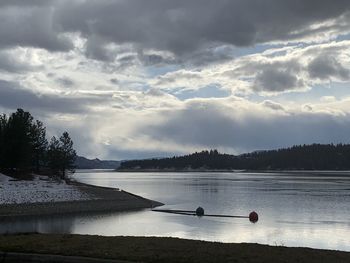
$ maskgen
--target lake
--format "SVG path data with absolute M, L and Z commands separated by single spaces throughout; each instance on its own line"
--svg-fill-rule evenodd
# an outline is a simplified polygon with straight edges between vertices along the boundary
M 254 210 L 259 214 L 259 221 L 253 225 L 248 219 L 228 218 L 199 217 L 153 212 L 147 209 L 140 211 L 91 215 L 81 215 L 38 217 L 22 220 L 1 222 L 0 232 L 11 232 L 36 231 L 44 233 L 62 233 L 106 235 L 159 236 L 166 236 L 224 242 L 244 242 L 277 245 L 331 249 L 350 251 L 350 172 L 294 172 L 272 173 L 127 173 L 87 170 L 78 172 L 73 176 L 77 181 L 100 186 L 115 187 L 164 203 L 164 209 L 172 209 L 195 210 L 198 206 L 202 206 L 207 214 L 247 215 Z

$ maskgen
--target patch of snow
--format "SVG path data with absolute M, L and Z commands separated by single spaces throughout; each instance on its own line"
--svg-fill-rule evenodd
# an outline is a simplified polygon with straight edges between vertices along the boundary
M 14 204 L 25 203 L 48 202 L 70 201 L 83 200 L 89 200 L 93 199 L 90 195 L 82 191 L 77 187 L 73 185 L 70 185 L 63 181 L 59 181 L 48 178 L 50 177 L 35 175 L 33 180 L 23 180 L 19 181 L 12 178 L 4 175 L 0 173 L 0 204 Z

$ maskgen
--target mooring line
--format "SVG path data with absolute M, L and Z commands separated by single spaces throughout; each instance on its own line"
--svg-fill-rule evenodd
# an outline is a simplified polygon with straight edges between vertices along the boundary
M 191 215 L 196 216 L 196 213 L 194 211 L 182 212 L 175 211 L 159 210 L 153 210 L 151 211 L 158 212 L 169 213 L 174 214 L 187 215 Z
M 152 211 L 161 212 L 167 212 L 171 213 L 173 212 L 188 213 L 196 213 L 196 211 L 188 210 L 180 210 L 164 209 L 152 209 Z
M 247 218 L 252 222 L 254 223 L 258 221 L 258 216 L 256 212 L 254 212 L 254 211 L 249 214 L 249 216 L 234 215 L 227 215 L 209 214 L 205 214 L 203 209 L 200 206 L 196 211 L 188 210 L 181 210 L 161 209 L 154 209 L 151 211 L 158 212 L 169 213 L 173 214 L 186 215 L 204 217 L 202 216 L 211 217 L 230 218 Z

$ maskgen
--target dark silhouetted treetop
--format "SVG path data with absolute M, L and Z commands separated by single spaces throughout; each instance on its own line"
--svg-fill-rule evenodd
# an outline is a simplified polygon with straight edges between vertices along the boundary
M 259 151 L 238 155 L 221 154 L 216 150 L 198 152 L 188 155 L 168 158 L 124 161 L 120 165 L 119 170 L 189 170 L 193 169 L 210 170 L 346 170 L 350 169 L 350 145 L 346 144 L 313 144 L 311 145 L 302 145 L 289 148 L 275 150 Z
M 76 152 L 73 148 L 73 142 L 69 136 L 68 132 L 64 132 L 60 138 L 56 140 L 56 137 L 52 137 L 48 149 L 48 165 L 55 175 L 59 175 L 63 179 L 67 176 L 67 172 L 70 173 L 74 172 L 74 164 L 76 157 Z
M 43 169 L 47 172 L 48 165 L 53 172 L 58 174 L 64 178 L 67 171 L 70 172 L 74 171 L 74 162 L 77 154 L 73 148 L 73 142 L 66 131 L 58 140 L 53 136 L 49 146 L 46 137 L 46 129 L 41 121 L 35 120 L 30 113 L 18 108 L 18 110 L 8 116 L 4 114 L 0 114 L 0 170 L 14 174 L 29 175 L 32 171 L 39 172 Z
M 19 108 L 15 113 L 12 113 L 7 119 L 4 114 L 1 119 L 2 124 L 1 141 L 2 145 L 1 146 L 2 150 L 1 167 L 8 169 L 21 169 L 23 170 L 31 167 L 32 162 L 33 132 L 33 118 L 30 113 L 25 111 Z
M 48 146 L 48 142 L 46 138 L 46 129 L 43 124 L 42 122 L 37 120 L 32 126 L 31 134 L 32 138 L 31 137 L 32 147 L 32 164 L 35 169 L 36 173 L 40 170 L 40 166 L 44 166 L 46 159 L 46 151 Z

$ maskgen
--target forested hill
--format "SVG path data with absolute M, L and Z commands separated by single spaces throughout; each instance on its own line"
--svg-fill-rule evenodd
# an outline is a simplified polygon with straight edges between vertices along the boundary
M 107 160 L 93 159 L 88 159 L 84 157 L 78 155 L 75 161 L 75 168 L 78 169 L 115 169 L 119 167 L 120 163 L 120 161 Z
M 239 155 L 222 154 L 215 150 L 198 152 L 188 155 L 169 158 L 158 159 L 136 160 L 125 161 L 121 163 L 119 170 L 209 170 L 232 170 L 236 169 L 263 170 L 345 170 L 350 169 L 350 144 L 344 144 L 332 145 L 313 144 L 309 145 L 295 146 L 288 148 L 276 150 L 260 151 Z

